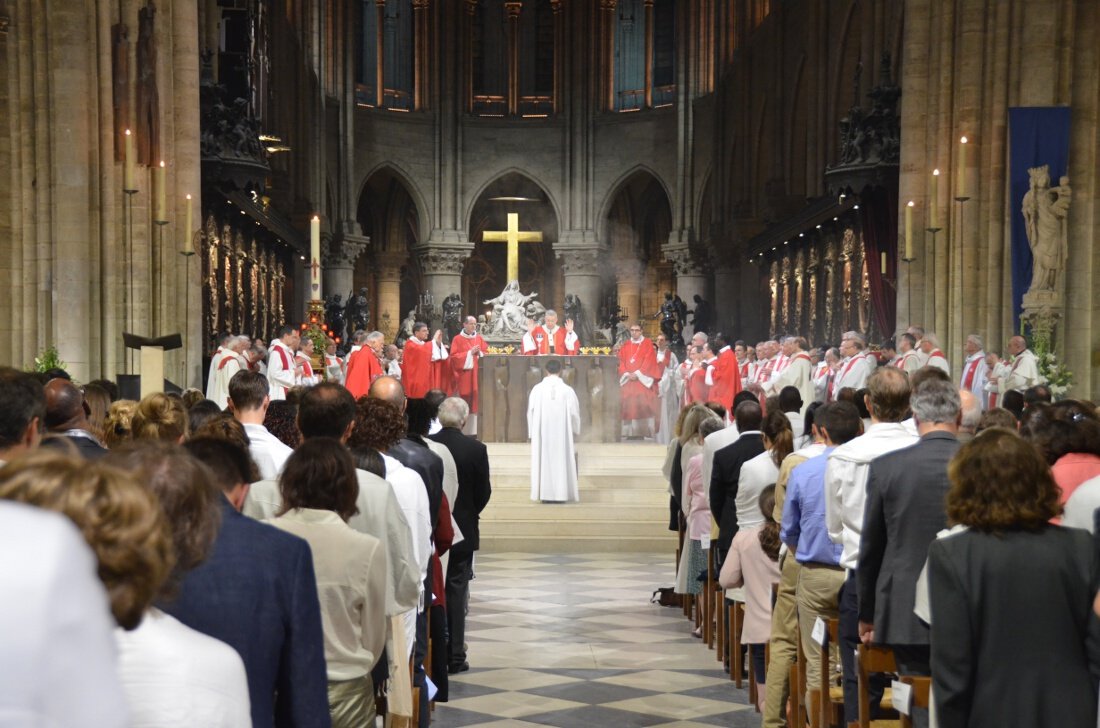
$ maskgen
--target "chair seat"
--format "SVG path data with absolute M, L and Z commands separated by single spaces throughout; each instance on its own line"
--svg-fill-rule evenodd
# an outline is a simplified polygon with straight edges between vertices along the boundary
M 880 709 L 885 710 L 894 710 L 892 699 L 892 688 L 885 688 L 880 703 Z
M 843 687 L 839 686 L 833 686 L 829 688 L 829 697 L 831 702 L 843 703 L 844 695 Z
M 901 724 L 901 720 L 874 720 L 870 722 L 871 728 L 900 728 Z

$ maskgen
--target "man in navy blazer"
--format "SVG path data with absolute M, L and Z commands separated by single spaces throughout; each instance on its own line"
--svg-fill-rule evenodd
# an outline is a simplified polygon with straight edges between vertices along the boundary
M 311 552 L 306 541 L 238 513 L 251 481 L 258 477 L 247 451 L 230 441 L 201 437 L 185 444 L 188 450 L 212 469 L 226 496 L 220 529 L 206 561 L 185 576 L 175 600 L 159 606 L 189 627 L 229 644 L 240 654 L 248 674 L 253 728 L 329 728 L 330 722 L 321 618 Z
M 758 402 L 744 401 L 737 405 L 734 411 L 734 419 L 740 435 L 736 441 L 715 453 L 709 490 L 709 502 L 713 516 L 719 524 L 718 555 L 723 560 L 739 528 L 737 520 L 736 503 L 741 468 L 744 463 L 765 451 L 760 429 L 763 417 L 762 410 Z

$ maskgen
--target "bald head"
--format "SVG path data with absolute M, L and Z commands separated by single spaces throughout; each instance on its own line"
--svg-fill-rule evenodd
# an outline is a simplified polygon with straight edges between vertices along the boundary
M 404 388 L 400 381 L 393 377 L 387 376 L 383 376 L 374 380 L 368 391 L 368 398 L 377 399 L 388 402 L 396 406 L 399 410 L 404 411 L 406 404 L 406 397 Z
M 1017 335 L 1010 338 L 1008 344 L 1007 348 L 1010 354 L 1017 355 L 1027 349 L 1027 343 L 1024 337 Z
M 44 387 L 46 396 L 46 426 L 51 431 L 62 431 L 70 429 L 87 429 L 87 413 L 84 408 L 84 398 L 82 393 L 71 381 L 60 378 L 56 378 L 49 381 Z

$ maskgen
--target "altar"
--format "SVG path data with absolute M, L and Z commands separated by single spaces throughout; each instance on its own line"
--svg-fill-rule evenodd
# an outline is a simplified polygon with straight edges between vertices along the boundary
M 479 423 L 480 439 L 484 442 L 527 442 L 527 394 L 544 376 L 545 363 L 553 356 L 491 355 L 481 358 L 479 373 Z M 621 438 L 620 392 L 617 357 L 606 355 L 557 356 L 563 363 L 562 379 L 575 390 L 580 404 L 581 416 L 580 442 L 606 443 L 619 442 Z

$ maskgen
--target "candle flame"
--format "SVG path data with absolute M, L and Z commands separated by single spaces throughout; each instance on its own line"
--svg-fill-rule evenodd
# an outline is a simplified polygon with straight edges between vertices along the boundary
M 131 134 L 131 130 L 130 129 L 126 129 L 125 131 L 125 135 L 128 136 L 132 135 Z
M 314 221 L 319 221 L 319 217 L 318 215 L 314 215 L 311 219 Z
M 163 168 L 165 167 L 165 163 L 162 159 L 159 164 L 160 167 Z
M 940 174 L 940 170 L 937 168 L 933 170 L 932 174 L 935 176 L 939 176 Z
M 964 144 L 968 143 L 968 140 L 966 136 L 962 136 L 960 140 L 961 143 Z
M 909 201 L 907 204 L 908 207 L 914 207 L 915 204 L 914 201 Z
M 188 200 L 191 200 L 192 198 L 193 197 L 189 194 L 188 194 L 184 197 Z

